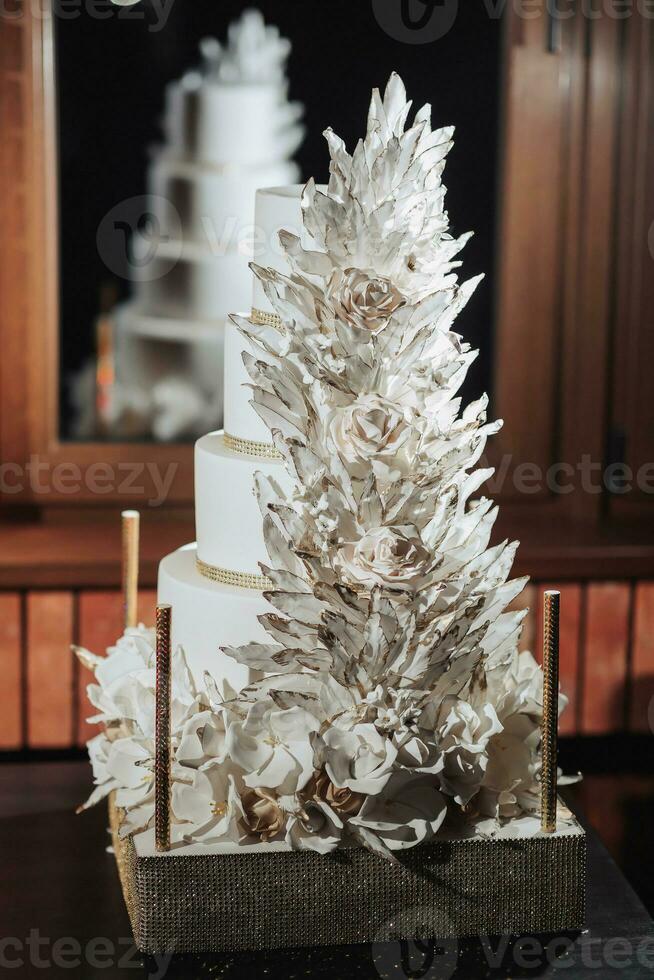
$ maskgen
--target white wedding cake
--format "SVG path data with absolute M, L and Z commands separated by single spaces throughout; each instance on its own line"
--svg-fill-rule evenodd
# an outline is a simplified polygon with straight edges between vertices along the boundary
M 255 495 L 255 472 L 274 479 L 282 488 L 290 488 L 290 479 L 271 442 L 269 431 L 251 405 L 251 383 L 242 360 L 248 345 L 236 326 L 228 320 L 225 327 L 225 429 L 200 437 L 195 447 L 195 505 L 197 542 L 166 556 L 159 566 L 158 602 L 172 604 L 172 647 L 183 646 L 196 683 L 201 683 L 206 670 L 215 678 L 224 677 L 237 689 L 250 681 L 250 672 L 220 651 L 218 646 L 234 646 L 267 639 L 257 618 L 271 609 L 261 593 L 265 585 L 259 571 L 259 562 L 267 560 L 260 510 Z M 280 228 L 303 236 L 300 201 L 302 187 L 298 185 L 260 190 L 256 193 L 255 220 L 260 236 L 257 263 L 283 272 L 288 264 L 277 239 Z M 273 309 L 258 279 L 250 275 L 252 318 L 263 323 L 270 317 L 269 331 L 277 329 Z
M 336 133 L 325 131 L 331 157 L 329 184 L 269 188 L 256 193 L 255 220 L 260 230 L 249 311 L 233 315 L 225 330 L 225 427 L 196 443 L 196 542 L 164 557 L 159 568 L 157 637 L 142 627 L 128 629 L 105 659 L 79 650 L 81 661 L 96 674 L 88 693 L 106 730 L 89 743 L 96 785 L 86 807 L 112 793 L 121 817 L 119 836 L 133 835 L 137 858 L 153 855 L 155 825 L 159 848 L 178 854 L 238 854 L 242 849 L 314 851 L 323 855 L 342 847 L 364 848 L 398 866 L 395 854 L 454 834 L 458 840 L 546 839 L 556 827 L 556 776 L 551 749 L 541 765 L 541 729 L 555 733 L 557 696 L 553 660 L 546 678 L 531 654 L 519 650 L 522 614 L 509 608 L 527 580 L 510 578 L 517 543 L 490 543 L 498 508 L 479 491 L 493 471 L 478 466 L 488 439 L 502 424 L 487 421 L 487 395 L 463 407 L 458 393 L 476 353 L 451 327 L 480 280 L 458 281 L 459 255 L 469 236 L 451 236 L 441 180 L 453 129 L 432 129 L 428 104 L 412 117 L 402 80 L 392 74 L 385 92 L 373 91 L 365 135 L 351 154 Z M 498 895 L 487 885 L 478 922 L 490 923 Z M 510 846 L 496 851 L 500 873 L 512 876 L 516 866 Z M 582 839 L 576 824 L 561 810 L 558 838 Z M 531 904 L 533 875 L 522 868 L 525 898 L 516 905 Z M 579 877 L 580 858 L 573 842 L 564 853 Z M 455 882 L 470 869 L 449 864 Z M 549 811 L 542 812 L 541 767 Z M 515 924 L 509 906 L 499 926 Z M 572 918 L 578 922 L 578 888 Z M 374 868 L 365 880 L 380 880 Z
M 303 138 L 302 105 L 288 101 L 285 64 L 291 45 L 274 27 L 265 25 L 260 12 L 250 10 L 231 26 L 225 48 L 213 38 L 201 42 L 202 67 L 167 86 L 164 124 L 165 144 L 153 151 L 148 177 L 148 218 L 145 229 L 135 232 L 131 244 L 130 275 L 134 285 L 134 297 L 115 311 L 115 396 L 111 401 L 106 426 L 115 436 L 152 436 L 162 441 L 195 436 L 222 423 L 224 329 L 227 314 L 248 305 L 252 278 L 248 267 L 257 237 L 254 222 L 254 198 L 257 188 L 298 180 L 298 168 L 290 159 Z
M 584 916 L 584 833 L 556 796 L 557 647 L 558 593 L 547 594 L 543 669 L 518 646 L 523 615 L 508 608 L 527 580 L 510 578 L 516 544 L 490 544 L 497 508 L 478 491 L 493 472 L 478 466 L 488 439 L 502 424 L 487 421 L 487 396 L 463 407 L 458 393 L 476 352 L 451 327 L 480 280 L 458 281 L 459 254 L 469 236 L 450 235 L 441 176 L 452 141 L 452 128 L 432 129 L 428 105 L 408 120 L 411 105 L 399 76 L 392 74 L 383 97 L 374 89 L 365 134 L 353 152 L 329 129 L 330 183 L 259 190 L 255 218 L 261 230 L 250 310 L 226 325 L 224 430 L 201 437 L 196 446 L 196 542 L 166 557 L 160 565 L 156 631 L 130 625 L 104 658 L 80 649 L 77 656 L 96 676 L 87 693 L 105 730 L 88 743 L 96 785 L 83 809 L 108 796 L 113 844 L 138 948 L 147 952 L 252 949 L 372 942 L 414 937 L 539 933 L 581 927 Z M 128 606 L 137 594 L 133 571 L 126 576 Z

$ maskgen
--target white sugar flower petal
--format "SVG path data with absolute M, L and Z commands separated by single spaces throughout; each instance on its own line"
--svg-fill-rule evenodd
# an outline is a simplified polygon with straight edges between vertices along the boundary
M 106 768 L 108 772 L 120 785 L 130 789 L 137 788 L 147 784 L 152 779 L 152 773 L 142 764 L 148 762 L 152 757 L 143 743 L 130 738 L 121 738 L 111 743 L 108 748 Z
M 390 779 L 381 795 L 377 797 L 368 797 L 364 803 L 359 814 L 351 819 L 351 824 L 372 830 L 391 851 L 404 849 L 429 840 L 434 837 L 445 818 L 446 812 L 445 800 L 435 788 L 429 776 L 417 776 L 407 773 L 397 773 Z

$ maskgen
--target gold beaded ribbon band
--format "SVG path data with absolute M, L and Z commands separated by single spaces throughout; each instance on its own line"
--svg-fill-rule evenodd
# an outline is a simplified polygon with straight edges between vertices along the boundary
M 283 458 L 280 452 L 270 443 L 255 441 L 233 436 L 225 432 L 223 437 L 225 447 L 231 451 L 238 454 L 276 460 Z
M 284 332 L 284 327 L 281 318 L 276 314 L 254 308 L 252 308 L 250 318 L 252 322 L 259 325 L 270 326 L 282 333 Z
M 210 580 L 221 584 L 254 590 L 263 591 L 270 588 L 272 583 L 266 576 L 229 570 L 206 563 L 196 556 L 196 566 L 201 575 Z

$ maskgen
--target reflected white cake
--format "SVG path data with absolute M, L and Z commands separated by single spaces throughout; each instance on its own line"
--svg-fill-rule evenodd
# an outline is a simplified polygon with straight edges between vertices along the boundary
M 201 43 L 202 66 L 167 86 L 163 127 L 166 144 L 153 150 L 148 176 L 147 217 L 144 228 L 133 235 L 130 247 L 130 277 L 133 283 L 133 298 L 115 311 L 116 396 L 106 425 L 115 436 L 121 435 L 121 397 L 133 390 L 152 392 L 148 413 L 144 413 L 141 432 L 135 431 L 132 412 L 130 434 L 171 440 L 196 436 L 223 423 L 223 376 L 225 323 L 228 313 L 248 308 L 252 286 L 248 263 L 255 255 L 254 198 L 258 188 L 297 181 L 299 169 L 290 159 L 303 138 L 302 106 L 288 101 L 285 63 L 291 46 L 274 27 L 266 26 L 260 12 L 249 10 L 230 27 L 227 45 L 208 38 Z M 163 403 L 166 417 L 160 421 Z M 170 389 L 176 397 L 165 398 Z
M 252 642 L 267 642 L 267 636 L 257 617 L 273 610 L 263 597 L 259 562 L 268 562 L 262 533 L 262 518 L 254 491 L 255 475 L 259 471 L 288 489 L 291 480 L 281 460 L 275 458 L 270 433 L 250 404 L 250 384 L 241 358 L 248 344 L 231 320 L 226 321 L 225 368 L 225 431 L 214 432 L 199 438 L 195 448 L 195 508 L 197 541 L 164 558 L 159 567 L 158 601 L 172 604 L 172 646 L 182 645 L 195 678 L 200 682 L 206 670 L 217 680 L 225 678 L 238 689 L 250 680 L 249 671 L 220 652 L 221 646 L 236 646 Z M 256 193 L 255 223 L 259 231 L 258 264 L 285 272 L 286 263 L 278 244 L 278 233 L 281 228 L 298 233 L 301 228 L 301 185 L 260 190 Z M 258 282 L 251 275 L 250 292 L 253 310 L 270 311 L 270 304 L 253 283 Z

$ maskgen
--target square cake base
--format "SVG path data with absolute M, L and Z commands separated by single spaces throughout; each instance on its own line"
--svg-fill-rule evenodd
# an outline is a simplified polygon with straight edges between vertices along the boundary
M 572 817 L 554 834 L 451 837 L 399 853 L 401 868 L 358 848 L 343 849 L 325 856 L 309 851 L 295 852 L 269 845 L 229 853 L 199 853 L 192 847 L 157 855 L 149 845 L 129 836 L 122 840 L 118 837 L 119 813 L 110 801 L 111 830 L 120 879 L 137 947 L 145 953 L 235 951 L 389 941 L 420 936 L 440 938 L 552 932 L 582 928 L 584 920 L 586 846 L 584 831 Z

